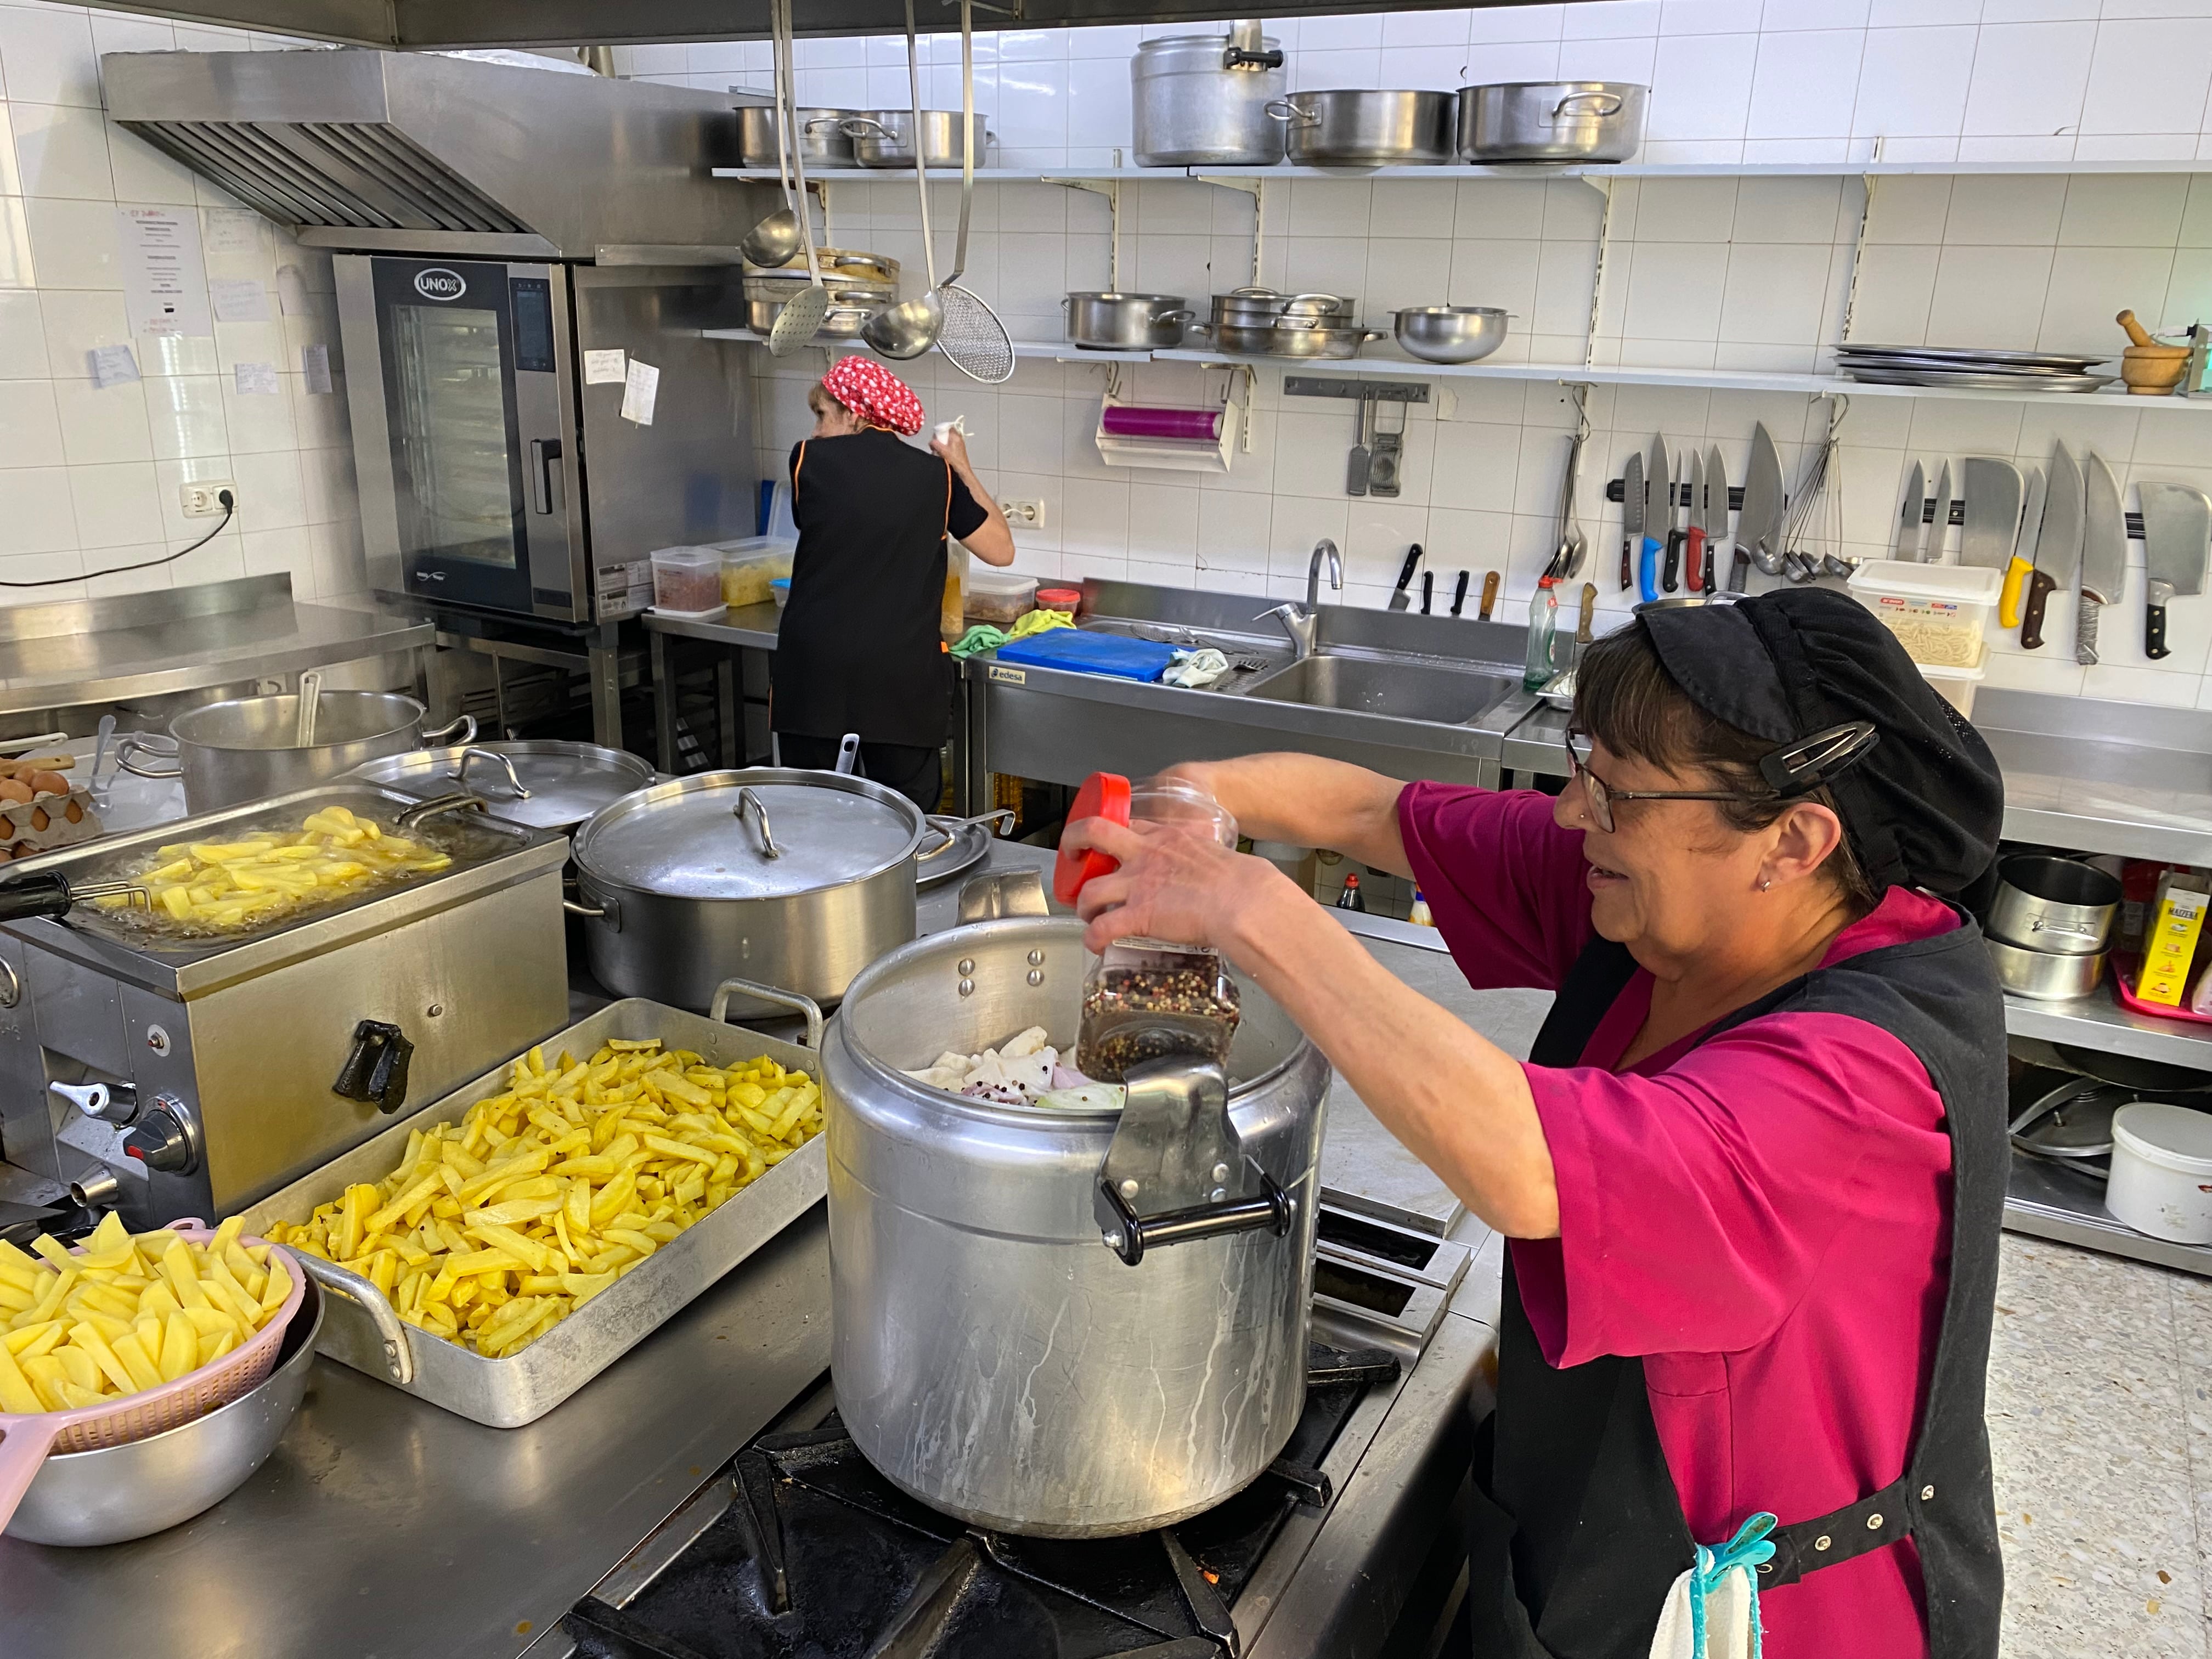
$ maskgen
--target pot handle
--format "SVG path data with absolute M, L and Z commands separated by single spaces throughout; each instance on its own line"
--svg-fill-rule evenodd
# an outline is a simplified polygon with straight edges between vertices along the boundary
M 824 1018 L 818 1004 L 805 994 L 756 981 L 733 977 L 723 980 L 714 994 L 708 1014 L 718 1024 L 726 1020 L 729 1003 L 736 994 L 742 994 L 790 1009 L 805 1016 L 806 1030 L 803 1045 L 819 1053 L 824 1026 Z
M 959 830 L 978 824 L 989 824 L 996 836 L 1010 834 L 1018 816 L 1013 809 L 998 809 L 986 814 L 967 818 L 932 815 L 926 819 L 926 828 L 944 838 L 939 845 L 916 855 L 916 863 L 925 863 L 942 854 L 957 842 Z
M 1103 1243 L 1127 1266 L 1139 1266 L 1148 1249 L 1243 1231 L 1265 1230 L 1286 1237 L 1297 1218 L 1297 1203 L 1245 1150 L 1228 1110 L 1228 1079 L 1221 1064 L 1164 1059 L 1134 1068 L 1124 1078 L 1125 1105 L 1100 1173 L 1093 1206 Z
M 808 133 L 813 133 L 826 128 L 842 130 L 845 118 L 835 116 L 812 118 L 802 125 L 802 131 Z
M 619 932 L 621 927 L 619 904 L 612 896 L 603 896 L 594 904 L 569 900 L 564 896 L 562 902 L 564 912 L 586 918 L 605 921 L 612 931 Z M 579 883 L 580 899 L 586 896 Z
M 394 819 L 395 826 L 403 830 L 414 830 L 428 819 L 464 811 L 489 811 L 489 803 L 482 796 L 465 791 L 458 791 L 422 801 L 402 812 Z
M 122 769 L 139 777 L 161 780 L 170 780 L 182 777 L 184 771 L 180 758 L 173 748 L 164 750 L 155 746 L 155 740 L 143 733 L 132 732 L 121 737 L 113 751 L 114 763 Z M 131 756 L 140 752 L 155 755 L 166 755 L 179 760 L 174 769 L 162 770 L 132 763 Z
M 1194 319 L 1196 313 L 1186 307 L 1158 313 L 1149 319 L 1154 325 L 1183 322 L 1189 322 Z
M 1560 99 L 1551 112 L 1551 118 L 1555 121 L 1572 106 L 1588 100 L 1595 100 L 1607 106 L 1585 112 L 1602 119 L 1618 114 L 1625 106 L 1625 100 L 1616 94 L 1589 91 L 1568 94 Z
M 887 141 L 896 142 L 896 135 L 884 124 L 868 117 L 849 117 L 838 122 L 838 131 L 844 136 L 854 138 L 879 137 Z
M 411 1382 L 415 1370 L 411 1345 L 406 1328 L 383 1293 L 370 1280 L 308 1252 L 282 1246 L 294 1262 L 325 1293 L 357 1307 L 374 1325 L 383 1349 L 386 1371 L 392 1384 L 404 1388 Z
M 458 784 L 465 786 L 467 768 L 473 759 L 495 763 L 505 770 L 507 781 L 514 797 L 518 799 L 529 799 L 532 793 L 520 783 L 511 757 L 500 752 L 471 745 L 464 749 L 459 763 L 448 775 Z
M 1270 100 L 1263 107 L 1263 112 L 1270 118 L 1290 125 L 1308 127 L 1318 126 L 1321 123 L 1318 113 L 1302 109 L 1285 99 Z
M 732 814 L 741 823 L 748 809 L 751 811 L 756 819 L 761 853 L 769 860 L 779 859 L 783 852 L 774 841 L 765 808 L 752 787 L 740 788 Z

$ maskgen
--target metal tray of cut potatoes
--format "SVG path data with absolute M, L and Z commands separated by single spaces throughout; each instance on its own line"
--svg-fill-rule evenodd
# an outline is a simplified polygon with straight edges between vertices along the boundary
M 329 1294 L 319 1352 L 417 1397 L 481 1424 L 504 1428 L 527 1425 L 553 1409 L 823 1198 L 827 1190 L 823 1137 L 817 1133 L 512 1354 L 494 1359 L 400 1319 L 389 1299 L 367 1278 L 298 1250 L 294 1254 Z M 660 1041 L 664 1048 L 696 1052 L 709 1065 L 727 1067 L 764 1056 L 820 1084 L 819 1012 L 810 1010 L 809 1046 L 780 1041 L 714 1018 L 640 999 L 618 1001 L 537 1045 L 550 1064 L 562 1052 L 586 1060 L 608 1042 Z M 246 1232 L 263 1237 L 275 1222 L 298 1224 L 356 1184 L 380 1182 L 396 1170 L 414 1133 L 462 1121 L 475 1103 L 507 1091 L 510 1066 L 506 1064 L 404 1120 L 244 1212 Z M 745 995 L 790 1000 L 759 987 L 744 985 Z

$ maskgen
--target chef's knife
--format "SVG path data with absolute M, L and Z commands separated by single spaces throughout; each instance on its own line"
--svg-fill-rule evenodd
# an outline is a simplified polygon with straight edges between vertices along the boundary
M 2138 485 L 2145 532 L 2146 598 L 2145 655 L 2156 660 L 2171 654 L 2166 643 L 2166 606 L 2174 596 L 2197 594 L 2203 590 L 2208 555 L 2212 552 L 2212 498 L 2189 485 L 2153 481 Z
M 1925 548 L 1925 562 L 1933 564 L 1943 563 L 1952 506 L 1952 470 L 1948 458 L 1942 464 L 1935 488 L 1933 513 Z
M 2022 647 L 2034 650 L 2043 645 L 2042 629 L 2047 600 L 2053 592 L 2073 589 L 2078 579 L 2084 532 L 2083 479 L 2080 468 L 2061 442 L 2056 446 L 2050 471 L 2042 528 L 2037 543 L 2034 569 L 2030 574 L 2021 635 Z
M 1737 529 L 1736 544 L 1739 560 L 1747 559 L 1770 577 L 1780 573 L 1781 562 L 1778 541 L 1785 507 L 1781 465 L 1776 447 L 1762 422 L 1754 426 L 1743 507 Z M 1741 591 L 1743 584 L 1732 579 L 1732 586 Z
M 1402 611 L 1408 608 L 1410 600 L 1407 590 L 1422 556 L 1422 547 L 1418 544 L 1410 545 L 1387 607 L 1393 611 Z
M 1431 615 L 1434 582 L 1433 571 L 1423 571 L 1422 575 L 1422 590 L 1421 615 Z
M 1705 509 L 1702 523 L 1704 554 L 1698 584 L 1707 592 L 1717 591 L 1716 570 L 1717 546 L 1727 538 L 1729 510 L 1728 473 L 1717 444 L 1707 449 L 1705 465 Z
M 2022 498 L 2022 481 L 2019 470 L 2010 462 L 1993 457 L 1968 456 L 1961 467 L 1965 506 L 1960 548 L 1961 565 L 1999 570 L 2004 569 L 2017 532 Z
M 1619 586 L 1625 592 L 1634 584 L 1634 558 L 1641 540 L 1644 520 L 1643 462 L 1641 453 L 1632 453 L 1625 464 L 1623 479 L 1623 536 Z
M 1644 530 L 1638 572 L 1638 586 L 1641 600 L 1647 603 L 1657 599 L 1658 558 L 1672 526 L 1674 491 L 1668 453 L 1662 438 L 1655 435 L 1648 449 L 1645 466 Z
M 1925 507 L 1923 468 L 1916 459 L 1906 477 L 1903 500 L 1899 513 L 1893 557 L 1899 562 L 1919 562 Z
M 2039 467 L 2029 471 L 2025 507 L 2012 546 L 2000 598 L 2000 624 L 2008 629 L 2020 625 L 2021 599 L 2027 577 L 2033 568 L 2047 497 L 2048 475 Z
M 1455 618 L 1461 616 L 1469 584 L 1470 572 L 1462 568 L 1457 574 L 1449 614 Z
M 2108 465 L 2093 452 L 2087 459 L 2085 483 L 2084 538 L 2079 578 L 2081 592 L 2077 613 L 2075 655 L 2077 662 L 2090 666 L 2099 661 L 2097 645 L 2101 608 L 2121 599 L 2126 563 L 2126 531 L 2120 489 Z
M 1501 574 L 1493 569 L 1486 572 L 1484 578 L 1479 605 L 1478 620 L 1487 621 L 1491 619 L 1500 586 Z
M 1595 585 L 1585 582 L 1583 586 L 1577 625 L 1574 638 L 1570 664 L 1571 668 L 1578 666 L 1584 650 L 1592 641 L 1594 613 L 1598 595 Z
M 1702 455 L 1693 449 L 1688 459 L 1687 501 L 1685 511 L 1685 529 L 1680 533 L 1670 532 L 1662 586 L 1667 592 L 1674 592 L 1681 580 L 1680 565 L 1686 559 L 1690 574 L 1686 580 L 1689 590 L 1695 591 L 1698 585 L 1697 574 L 1702 562 L 1702 532 L 1700 518 L 1704 485 Z

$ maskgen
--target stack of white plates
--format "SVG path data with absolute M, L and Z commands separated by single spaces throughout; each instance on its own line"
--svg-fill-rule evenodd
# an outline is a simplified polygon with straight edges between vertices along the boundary
M 1892 345 L 1852 344 L 1838 347 L 1838 372 L 1850 378 L 1869 383 L 1985 390 L 2088 392 L 2111 383 L 2117 377 L 2089 372 L 2093 365 L 2109 359 L 2080 355 L 1996 349 Z

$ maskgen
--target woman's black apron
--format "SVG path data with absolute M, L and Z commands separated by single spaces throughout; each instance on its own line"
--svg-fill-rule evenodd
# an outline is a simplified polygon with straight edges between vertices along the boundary
M 1860 1018 L 1898 1036 L 1923 1063 L 1942 1099 L 1953 1153 L 1953 1222 L 1948 1285 L 1933 1371 L 1905 1474 L 1887 1486 L 1830 1514 L 1776 1527 L 1773 1559 L 1759 1571 L 1762 1592 L 1911 1535 L 1920 1554 L 1933 1659 L 1995 1659 L 2002 1585 L 1983 1401 L 2008 1159 L 2001 994 L 1976 925 L 1971 921 L 1944 936 L 1867 951 L 1805 975 L 1721 1022 L 1715 1031 L 1783 1009 Z M 1677 1577 L 1692 1566 L 1694 1547 L 1651 1416 L 1641 1358 L 1607 1356 L 1562 1370 L 1544 1360 L 1519 1297 L 1509 1250 L 1504 1271 L 1497 1411 L 1477 1442 L 1477 1499 L 1469 1600 L 1475 1659 L 1646 1659 L 1662 1604 Z M 1533 1064 L 1577 1066 L 1588 1041 L 1635 969 L 1625 946 L 1595 939 L 1571 969 L 1530 1054 Z
M 799 532 L 791 588 L 770 662 L 775 730 L 830 739 L 856 731 L 864 741 L 934 749 L 945 743 L 950 723 L 954 665 L 940 642 L 939 622 L 957 482 L 945 460 L 881 430 L 869 429 L 844 436 L 803 441 L 793 453 L 794 516 Z

